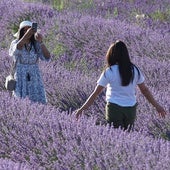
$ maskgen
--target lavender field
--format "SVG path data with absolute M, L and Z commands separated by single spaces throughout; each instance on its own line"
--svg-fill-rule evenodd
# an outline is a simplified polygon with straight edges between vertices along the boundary
M 39 1 L 4 0 L 0 0 L 0 117 L 0 170 L 170 170 L 170 164 L 170 67 L 170 4 L 169 0 L 113 0 L 71 0 L 55 1 L 45 0 Z M 104 116 L 105 108 L 105 96 L 103 92 L 102 94 L 79 121 L 76 121 L 74 111 L 82 105 L 94 88 L 99 77 L 105 65 L 105 55 L 109 45 L 117 39 L 123 40 L 128 46 L 131 58 L 134 63 L 141 68 L 146 78 L 146 83 L 155 97 L 165 108 L 168 114 L 165 119 L 159 117 L 156 111 L 146 100 L 137 89 L 138 105 L 137 118 L 133 132 L 128 132 L 118 129 L 114 129 L 106 124 Z M 36 103 L 32 104 L 28 99 L 22 99 L 13 98 L 9 92 L 5 90 L 4 84 L 5 78 L 8 74 L 13 60 L 8 55 L 9 46 L 14 37 L 13 34 L 17 31 L 19 23 L 24 20 L 29 20 L 38 22 L 41 32 L 44 36 L 44 41 L 51 52 L 52 56 L 52 60 L 48 63 L 40 62 L 40 66 L 44 81 L 48 100 L 48 104 L 44 105 Z

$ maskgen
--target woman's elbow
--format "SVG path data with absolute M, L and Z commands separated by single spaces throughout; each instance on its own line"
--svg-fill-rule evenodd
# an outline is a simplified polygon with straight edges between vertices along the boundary
M 45 59 L 47 59 L 47 60 L 51 58 L 51 56 L 50 52 L 46 52 L 44 55 Z
M 149 90 L 147 87 L 144 83 L 140 84 L 138 86 L 142 94 L 147 94 Z
M 46 55 L 45 57 L 46 59 L 50 59 L 51 57 L 50 53 L 49 55 Z

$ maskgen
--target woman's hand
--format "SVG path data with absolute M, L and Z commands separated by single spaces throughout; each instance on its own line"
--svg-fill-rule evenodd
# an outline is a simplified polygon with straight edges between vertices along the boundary
M 51 56 L 49 51 L 46 46 L 43 42 L 43 38 L 42 34 L 41 34 L 38 32 L 36 32 L 34 36 L 35 36 L 35 40 L 40 43 L 41 48 L 44 56 L 45 56 L 45 58 L 49 59 Z
M 158 111 L 159 116 L 165 118 L 166 113 L 167 114 L 163 107 L 158 104 L 156 107 L 157 113 Z
M 140 89 L 142 93 L 146 98 L 156 109 L 159 115 L 160 116 L 164 118 L 165 118 L 166 113 L 167 114 L 163 107 L 155 100 L 152 94 L 148 88 L 144 83 L 139 84 L 138 86 Z
M 76 110 L 75 114 L 76 116 L 76 120 L 80 119 L 78 118 L 82 115 L 82 111 L 83 110 L 80 109 Z
M 41 43 L 43 41 L 43 37 L 42 34 L 41 34 L 37 32 L 35 34 L 35 40 Z
M 35 32 L 33 28 L 29 28 L 25 33 L 24 35 L 24 39 L 28 39 L 27 40 L 31 38 L 31 37 Z
M 94 101 L 97 97 L 102 91 L 104 88 L 104 87 L 100 85 L 96 85 L 95 89 L 94 90 L 86 101 L 81 108 L 77 110 L 75 114 L 76 114 L 76 119 L 77 119 L 81 116 L 83 111 L 87 109 L 92 105 Z

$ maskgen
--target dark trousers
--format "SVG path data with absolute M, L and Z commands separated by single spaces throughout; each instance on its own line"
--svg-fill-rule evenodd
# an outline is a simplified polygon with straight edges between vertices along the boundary
M 109 124 L 115 126 L 113 127 L 118 128 L 120 127 L 125 130 L 127 129 L 131 130 L 134 124 L 136 117 L 136 111 L 137 103 L 135 106 L 129 107 L 123 107 L 116 104 L 111 103 L 107 103 L 106 106 L 106 119 Z

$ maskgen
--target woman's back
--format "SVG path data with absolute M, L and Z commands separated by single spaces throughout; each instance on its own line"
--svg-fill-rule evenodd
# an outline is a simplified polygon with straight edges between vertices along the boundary
M 133 106 L 136 104 L 136 100 L 135 91 L 136 85 L 142 83 L 144 80 L 143 74 L 134 66 L 133 67 L 134 73 L 134 77 L 133 81 L 128 84 L 130 85 L 124 86 L 122 85 L 121 81 L 121 77 L 119 71 L 119 66 L 117 65 L 113 65 L 105 70 L 97 82 L 99 86 L 100 85 L 106 87 L 107 87 L 106 96 L 106 101 L 109 102 L 117 104 L 121 106 Z

